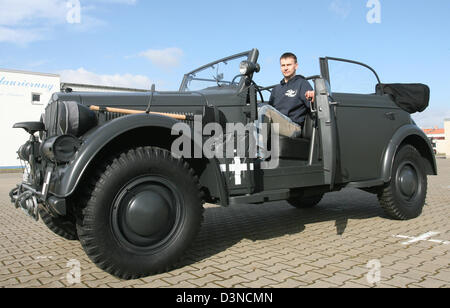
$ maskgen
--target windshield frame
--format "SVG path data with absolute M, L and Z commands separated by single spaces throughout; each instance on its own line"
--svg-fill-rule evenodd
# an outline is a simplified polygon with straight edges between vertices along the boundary
M 257 49 L 253 49 L 248 51 L 239 53 L 234 55 L 223 58 L 207 64 L 200 67 L 192 71 L 185 74 L 183 80 L 179 89 L 179 92 L 192 92 L 187 90 L 187 85 L 189 81 L 191 75 L 198 73 L 207 69 L 216 64 L 223 62 L 229 61 L 246 56 L 247 54 L 247 61 L 251 61 L 256 63 L 259 53 Z M 240 82 L 237 88 L 239 91 L 243 88 L 245 78 L 241 78 Z M 237 76 L 239 73 L 239 68 L 236 68 Z

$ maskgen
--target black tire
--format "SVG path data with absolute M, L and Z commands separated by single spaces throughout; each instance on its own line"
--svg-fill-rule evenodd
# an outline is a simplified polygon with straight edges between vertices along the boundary
M 193 241 L 200 228 L 203 212 L 202 200 L 197 179 L 194 173 L 184 161 L 173 158 L 167 150 L 149 147 L 133 149 L 123 153 L 113 160 L 100 172 L 90 191 L 87 205 L 82 210 L 77 226 L 80 241 L 89 258 L 101 269 L 121 279 L 136 279 L 167 271 L 178 261 Z
M 67 240 L 73 241 L 77 241 L 78 237 L 75 219 L 68 218 L 64 217 L 54 217 L 41 207 L 39 209 L 39 214 L 42 220 L 47 227 L 57 235 Z
M 395 158 L 392 170 L 391 179 L 390 183 L 378 194 L 379 202 L 388 215 L 394 219 L 401 220 L 407 220 L 416 218 L 421 215 L 425 202 L 427 191 L 427 177 L 423 163 L 423 159 L 418 151 L 412 145 L 406 145 L 399 149 Z
M 289 199 L 288 198 L 288 203 L 292 206 L 299 209 L 305 209 L 312 208 L 319 204 L 323 197 L 323 195 L 317 195 L 319 196 L 305 197 L 293 197 Z

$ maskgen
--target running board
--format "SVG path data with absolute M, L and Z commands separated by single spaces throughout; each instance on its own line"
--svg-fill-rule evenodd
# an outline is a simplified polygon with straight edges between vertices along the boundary
M 290 194 L 290 189 L 284 189 L 271 191 L 242 196 L 230 197 L 229 202 L 230 205 L 243 204 L 256 204 L 268 202 L 275 201 L 285 200 L 289 198 Z

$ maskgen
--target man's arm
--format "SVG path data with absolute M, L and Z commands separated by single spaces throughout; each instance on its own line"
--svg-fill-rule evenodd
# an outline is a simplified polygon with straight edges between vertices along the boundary
M 307 91 L 305 94 L 305 98 L 309 101 L 314 102 L 315 96 L 315 92 L 313 91 Z
M 311 106 L 310 101 L 314 102 L 314 91 L 312 87 L 309 82 L 305 80 L 302 84 L 301 87 L 300 91 L 301 95 L 301 99 L 307 107 L 308 108 L 312 107 Z

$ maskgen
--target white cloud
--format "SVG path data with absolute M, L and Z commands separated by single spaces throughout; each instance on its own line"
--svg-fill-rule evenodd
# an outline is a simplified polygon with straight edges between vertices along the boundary
M 67 12 L 66 1 L 64 0 L 41 0 L 37 1 L 29 0 L 0 0 L 0 25 L 7 26 L 22 26 L 35 22 L 33 21 L 42 20 L 60 22 L 64 21 Z
M 23 45 L 37 41 L 49 39 L 61 25 L 67 25 L 76 31 L 86 31 L 93 28 L 106 25 L 105 22 L 93 16 L 93 12 L 96 7 L 92 5 L 99 2 L 104 6 L 108 4 L 116 4 L 135 5 L 138 0 L 79 0 L 81 13 L 81 23 L 68 24 L 68 18 L 72 8 L 71 1 L 77 1 L 75 0 L 0 0 L 0 42 L 13 43 Z
M 20 45 L 26 45 L 27 43 L 44 39 L 46 30 L 44 29 L 35 29 L 32 31 L 25 29 L 13 29 L 6 27 L 0 26 L 0 42 L 5 42 L 14 43 Z
M 31 42 L 43 40 L 49 37 L 51 26 L 65 22 L 66 12 L 66 1 L 60 0 L 42 0 L 38 1 L 20 0 L 0 0 L 0 42 L 14 43 L 20 45 L 25 45 Z
M 177 48 L 168 48 L 164 49 L 150 49 L 146 51 L 139 53 L 139 56 L 144 57 L 151 61 L 153 64 L 162 68 L 172 68 L 176 67 L 180 65 L 180 61 L 184 53 L 181 49 Z
M 351 5 L 349 1 L 347 0 L 333 0 L 329 6 L 328 9 L 340 18 L 345 19 L 350 15 L 351 9 Z
M 61 82 L 72 83 L 95 85 L 111 86 L 131 88 L 144 89 L 150 89 L 151 84 L 155 82 L 151 80 L 147 77 L 142 75 L 122 74 L 116 74 L 112 75 L 104 74 L 97 74 L 93 72 L 88 71 L 84 68 L 80 68 L 76 70 L 64 70 L 59 73 L 61 77 Z

